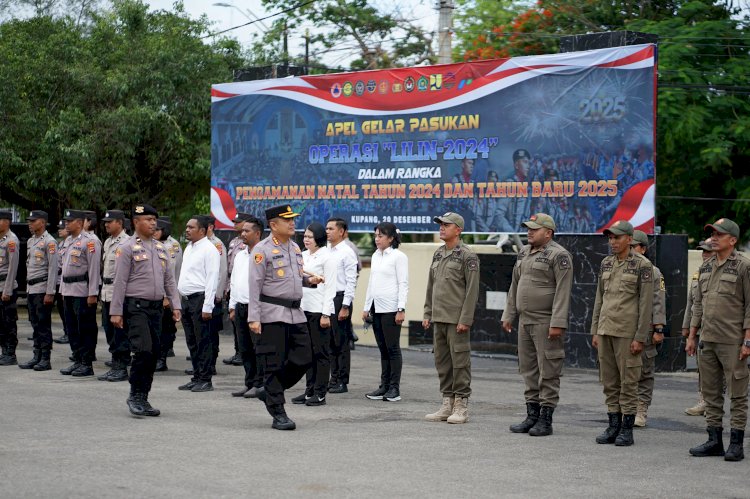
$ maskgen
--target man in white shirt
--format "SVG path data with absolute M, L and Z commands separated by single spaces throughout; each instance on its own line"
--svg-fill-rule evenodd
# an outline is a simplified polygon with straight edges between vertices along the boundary
M 220 254 L 206 237 L 208 226 L 206 219 L 200 216 L 195 216 L 186 223 L 186 238 L 189 242 L 185 250 L 178 285 L 178 290 L 182 298 L 182 322 L 193 366 L 193 376 L 190 382 L 179 387 L 179 389 L 200 392 L 213 390 L 212 381 L 212 361 L 214 357 L 211 326 L 212 313 L 214 309 L 214 301 L 217 291 L 220 262 Z
M 345 242 L 345 235 L 348 229 L 348 225 L 346 221 L 340 218 L 330 218 L 326 226 L 326 232 L 332 255 L 338 259 L 336 293 L 334 300 L 336 319 L 332 321 L 333 330 L 331 346 L 331 380 L 329 393 L 344 393 L 348 391 L 351 355 L 349 341 L 349 332 L 352 328 L 351 321 L 351 307 L 355 293 L 357 278 L 357 259 L 355 254 Z
M 261 240 L 263 229 L 263 223 L 254 216 L 247 215 L 240 233 L 241 242 L 235 246 L 236 250 L 233 256 L 233 260 L 229 298 L 229 315 L 235 326 L 238 349 L 245 372 L 245 386 L 239 390 L 231 393 L 233 397 L 256 398 L 258 390 L 263 387 L 263 382 L 257 361 L 254 343 L 256 336 L 250 332 L 248 320 L 249 286 L 249 272 L 252 248 Z
M 214 234 L 216 219 L 210 215 L 202 215 L 208 224 L 207 239 L 214 245 L 220 256 L 220 266 L 216 293 L 214 301 L 215 305 L 213 312 L 211 331 L 211 337 L 213 344 L 213 355 L 211 363 L 211 368 L 212 374 L 216 374 L 216 365 L 218 357 L 220 341 L 219 336 L 224 327 L 224 299 L 228 290 L 228 267 L 227 250 L 225 244 Z

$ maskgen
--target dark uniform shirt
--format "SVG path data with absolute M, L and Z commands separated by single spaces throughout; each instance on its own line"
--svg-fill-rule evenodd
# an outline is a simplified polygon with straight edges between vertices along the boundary
M 161 301 L 166 295 L 173 310 L 181 310 L 181 304 L 172 270 L 168 262 L 169 258 L 166 247 L 160 242 L 153 239 L 143 240 L 135 234 L 121 243 L 117 250 L 115 273 L 114 291 L 110 308 L 110 315 L 123 316 L 123 306 L 125 298 L 137 298 L 153 301 Z
M 28 294 L 45 294 L 54 295 L 56 291 L 56 285 L 58 274 L 58 260 L 57 243 L 46 230 L 41 236 L 33 236 L 27 240 L 27 282 L 33 280 L 47 278 L 35 284 L 28 284 L 27 291 Z
M 10 296 L 18 286 L 16 279 L 19 261 L 19 255 L 20 247 L 18 237 L 11 231 L 9 230 L 0 240 L 0 286 L 3 294 Z

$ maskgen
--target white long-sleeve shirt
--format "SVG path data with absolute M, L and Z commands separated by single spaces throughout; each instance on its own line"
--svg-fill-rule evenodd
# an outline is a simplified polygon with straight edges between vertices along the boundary
M 364 310 L 369 312 L 374 301 L 376 313 L 390 313 L 405 308 L 408 291 L 408 257 L 400 250 L 389 247 L 385 251 L 377 250 L 372 254 L 370 276 L 367 289 Z
M 230 293 L 229 310 L 233 310 L 238 302 L 246 305 L 249 303 L 249 267 L 251 256 L 248 249 L 243 249 L 233 255 L 232 273 L 230 283 Z
M 205 293 L 204 303 L 202 309 L 202 313 L 209 313 L 213 311 L 218 282 L 220 263 L 220 256 L 218 251 L 208 239 L 204 237 L 198 241 L 189 243 L 185 248 L 178 286 L 179 293 L 183 296 L 187 296 L 197 293 Z
M 332 316 L 335 312 L 333 301 L 336 293 L 336 286 L 338 275 L 338 261 L 331 253 L 330 249 L 326 247 L 321 247 L 312 255 L 308 249 L 302 252 L 304 270 L 325 277 L 325 283 L 318 284 L 316 288 L 303 287 L 303 295 L 301 307 L 305 312 L 316 313 Z
M 330 251 L 338 261 L 338 270 L 336 292 L 344 291 L 343 305 L 347 306 L 351 306 L 354 298 L 357 279 L 357 258 L 352 249 L 342 240 L 335 246 L 329 246 Z

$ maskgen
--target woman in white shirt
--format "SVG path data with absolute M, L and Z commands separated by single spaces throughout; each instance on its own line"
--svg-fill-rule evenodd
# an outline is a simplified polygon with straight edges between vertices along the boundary
M 391 223 L 381 223 L 376 226 L 374 235 L 376 250 L 372 256 L 370 277 L 367 289 L 363 319 L 372 318 L 374 332 L 381 358 L 381 379 L 379 388 L 365 395 L 372 400 L 400 401 L 400 381 L 402 366 L 402 356 L 400 346 L 401 326 L 405 318 L 405 307 L 408 290 L 408 258 L 404 253 L 397 249 L 400 244 L 400 235 L 395 225 Z
M 330 373 L 331 318 L 334 313 L 334 298 L 336 293 L 337 271 L 337 262 L 326 246 L 327 240 L 325 228 L 321 223 L 312 223 L 305 229 L 303 240 L 306 250 L 302 252 L 304 272 L 322 276 L 326 280 L 314 288 L 304 287 L 301 307 L 306 315 L 313 351 L 313 364 L 307 372 L 306 381 L 306 389 L 304 393 L 292 399 L 292 403 L 310 406 L 325 405 Z

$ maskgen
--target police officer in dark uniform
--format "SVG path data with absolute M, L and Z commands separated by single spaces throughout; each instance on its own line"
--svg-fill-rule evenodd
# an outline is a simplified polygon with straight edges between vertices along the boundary
M 51 313 L 55 294 L 58 271 L 58 263 L 57 244 L 53 237 L 45 230 L 48 219 L 48 214 L 40 210 L 33 210 L 27 218 L 32 237 L 27 241 L 27 302 L 29 317 L 33 330 L 33 342 L 34 357 L 29 361 L 18 366 L 23 369 L 33 369 L 37 371 L 51 370 L 50 355 L 52 347 Z
M 182 249 L 179 242 L 171 236 L 172 226 L 171 220 L 166 216 L 160 216 L 157 220 L 157 228 L 154 238 L 162 243 L 165 247 L 169 256 L 169 264 L 172 270 L 176 283 L 178 279 L 182 261 Z M 160 341 L 161 347 L 161 353 L 156 365 L 156 371 L 161 372 L 169 370 L 165 359 L 170 356 L 174 356 L 173 347 L 177 332 L 176 325 L 172 318 L 173 313 L 166 296 L 163 302 L 162 324 Z
M 272 427 L 279 430 L 294 430 L 297 426 L 287 415 L 284 408 L 284 390 L 292 387 L 304 376 L 312 361 L 311 343 L 304 313 L 300 307 L 303 285 L 316 285 L 322 281 L 318 278 L 307 279 L 303 273 L 303 261 L 300 248 L 294 241 L 296 213 L 287 204 L 266 209 L 266 216 L 271 234 L 253 247 L 250 265 L 250 278 L 248 312 L 249 329 L 257 335 L 256 352 L 264 373 L 264 389 L 258 393 L 258 398 L 264 402 L 273 419 Z
M 15 352 L 18 341 L 17 336 L 17 287 L 16 276 L 18 268 L 20 247 L 18 238 L 10 229 L 10 224 L 12 220 L 12 213 L 8 211 L 0 211 L 0 344 L 2 351 L 0 358 L 0 366 L 18 364 Z
M 65 246 L 68 234 L 64 220 L 60 220 L 57 226 L 58 230 L 57 237 L 61 239 L 57 242 L 58 266 L 56 280 L 56 284 L 55 305 L 63 327 L 63 334 L 61 337 L 53 339 L 53 343 L 64 344 L 68 344 L 69 340 L 67 330 L 67 325 L 65 321 L 64 310 L 64 301 L 60 292 L 60 288 L 62 280 L 62 261 L 65 250 Z
M 168 297 L 173 311 L 173 321 L 179 321 L 181 317 L 181 306 L 172 269 L 168 262 L 169 258 L 166 246 L 153 238 L 156 228 L 157 211 L 149 204 L 138 204 L 133 211 L 134 235 L 123 242 L 117 250 L 117 256 L 114 292 L 110 309 L 112 323 L 116 327 L 125 328 L 134 354 L 130 376 L 131 389 L 127 404 L 131 413 L 136 416 L 158 416 L 160 411 L 152 407 L 148 400 L 157 360 L 161 351 L 159 342 L 164 296 Z

